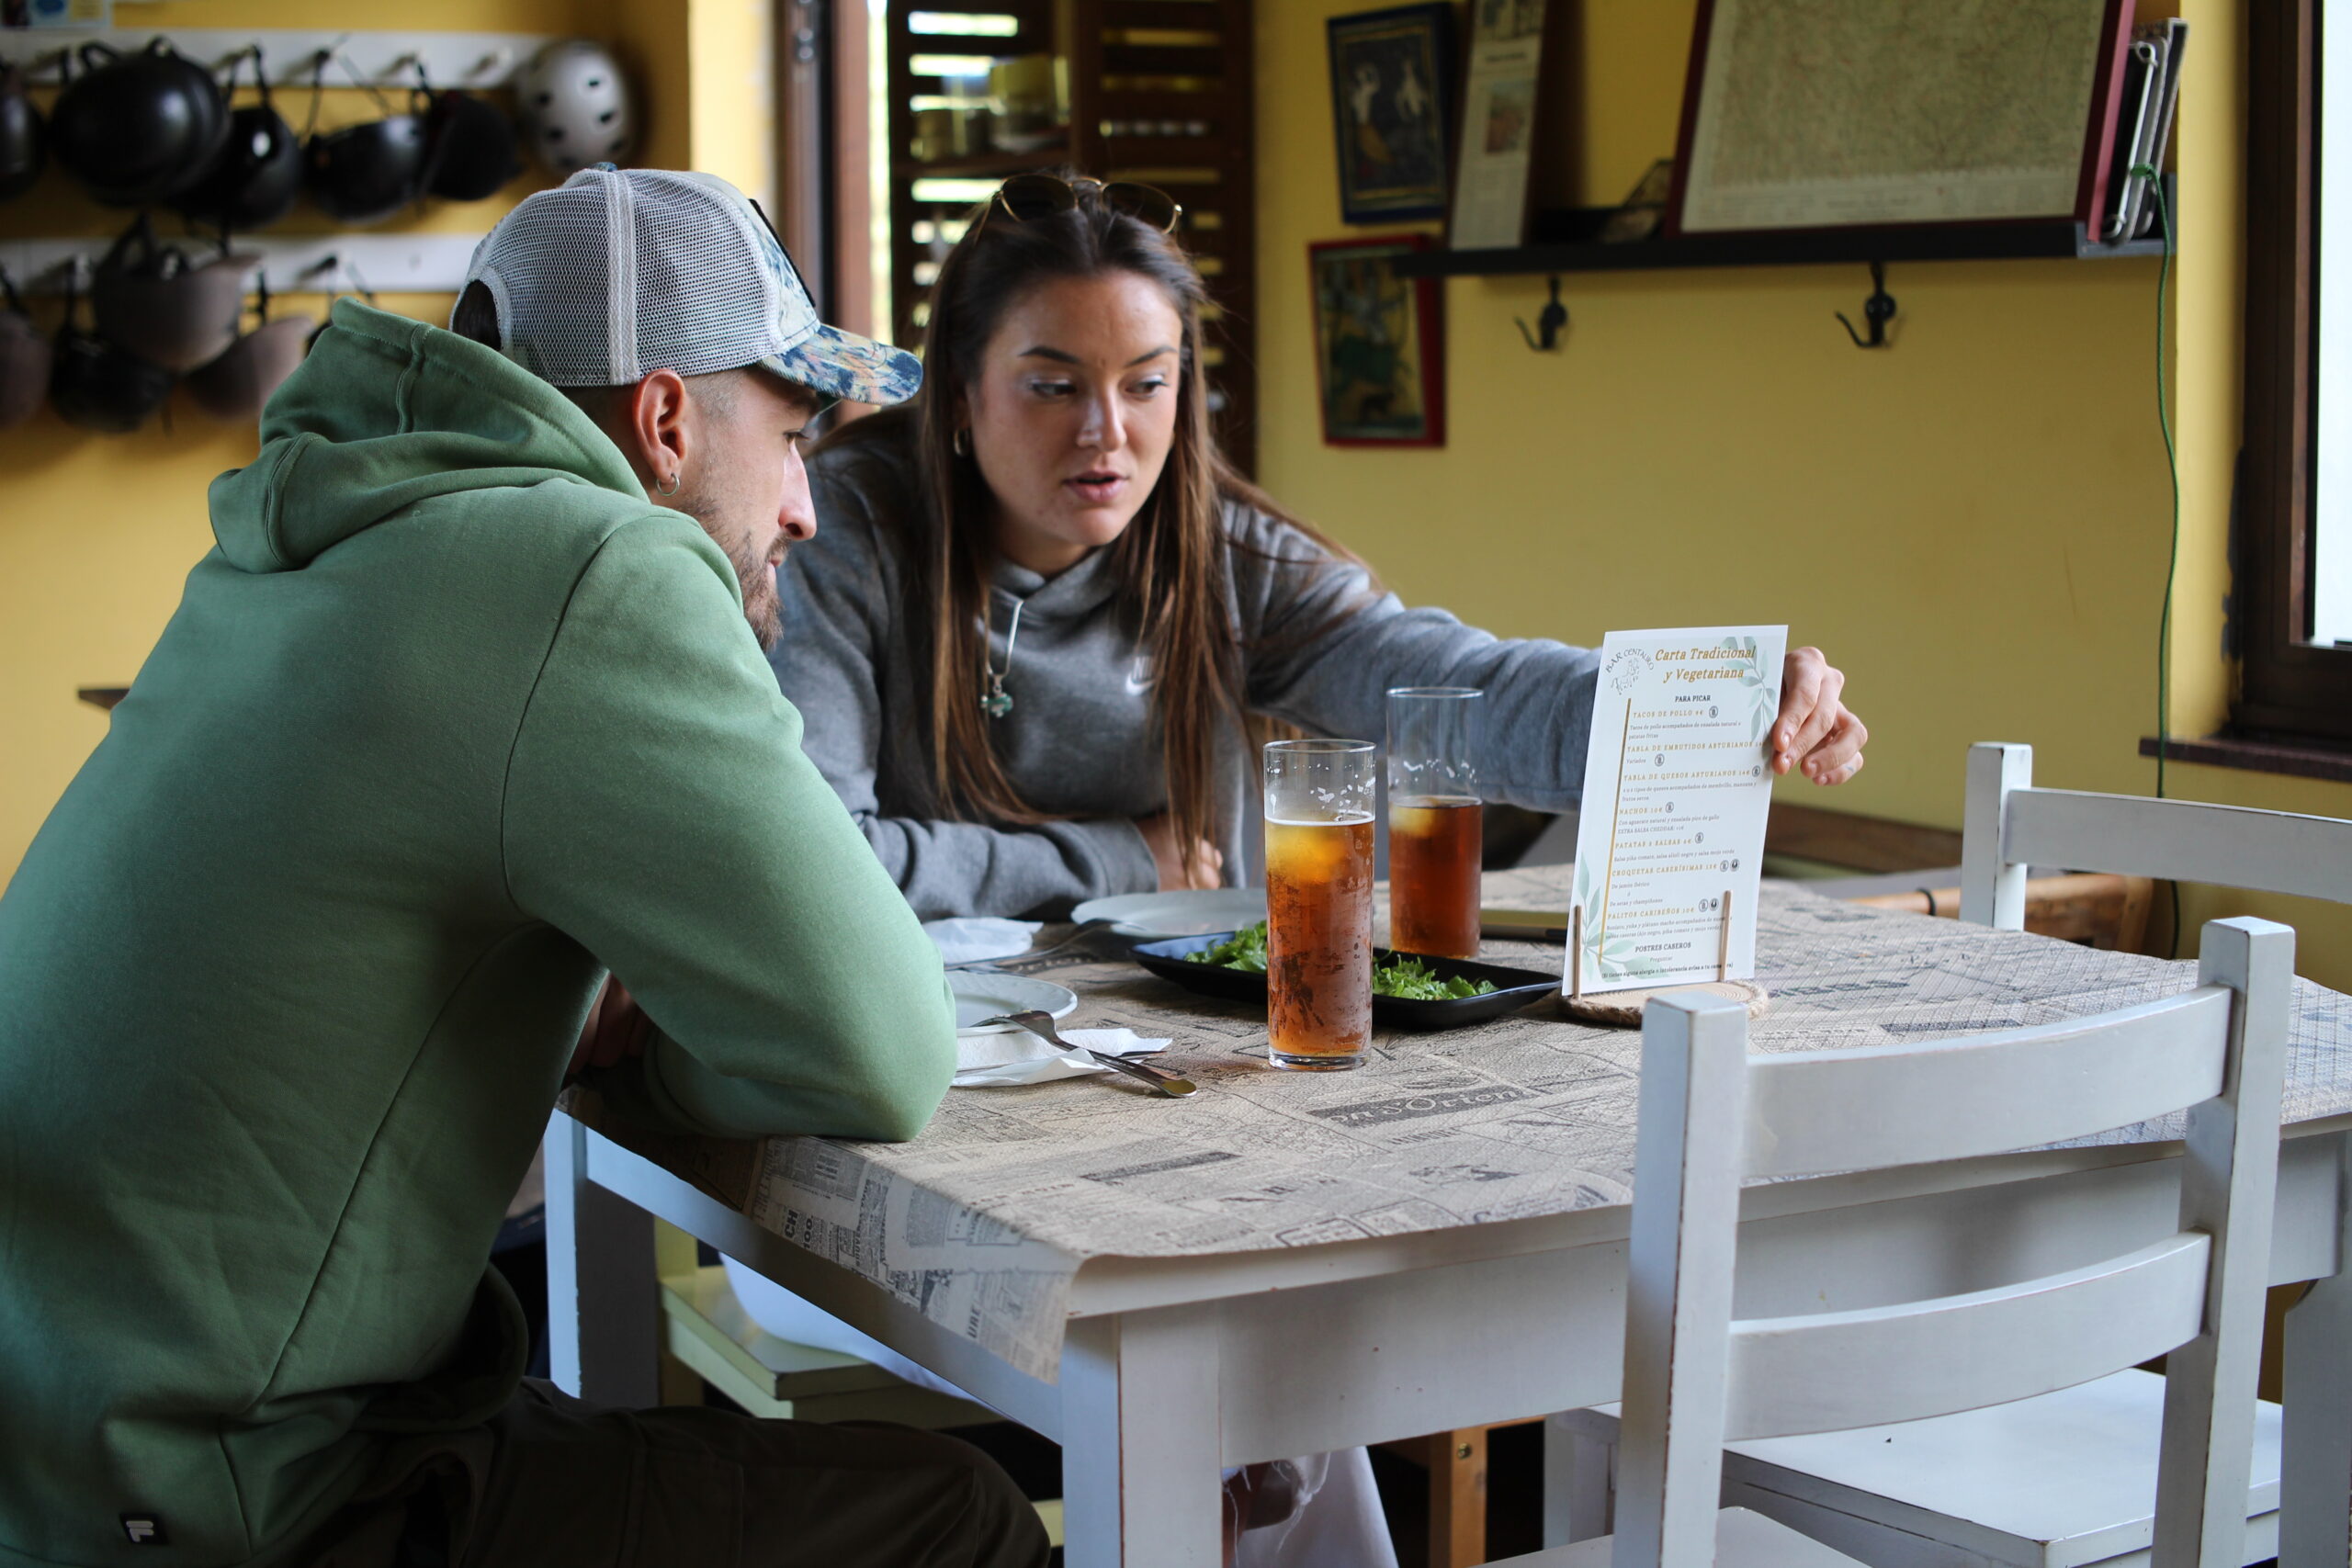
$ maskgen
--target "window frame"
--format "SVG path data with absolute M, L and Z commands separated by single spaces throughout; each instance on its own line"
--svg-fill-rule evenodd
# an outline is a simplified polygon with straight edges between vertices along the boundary
M 876 334 L 870 157 L 867 0 L 769 0 L 774 21 L 775 218 L 778 234 L 824 320 L 861 334 Z
M 2241 628 L 2242 680 L 2232 711 L 2235 733 L 2282 739 L 2352 742 L 2352 650 L 2309 642 L 2317 356 L 2318 19 L 2315 0 L 2258 0 L 2248 7 L 2243 479 L 2234 593 Z

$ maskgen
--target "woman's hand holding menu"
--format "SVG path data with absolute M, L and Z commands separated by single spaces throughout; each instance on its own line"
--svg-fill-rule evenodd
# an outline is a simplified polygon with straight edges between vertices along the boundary
M 1797 766 L 1815 783 L 1832 786 L 1851 778 L 1865 763 L 1861 750 L 1869 736 L 1865 725 L 1840 701 L 1845 677 L 1815 648 L 1804 647 L 1786 653 L 1780 706 L 1773 731 L 1771 765 L 1776 774 L 1785 774 Z

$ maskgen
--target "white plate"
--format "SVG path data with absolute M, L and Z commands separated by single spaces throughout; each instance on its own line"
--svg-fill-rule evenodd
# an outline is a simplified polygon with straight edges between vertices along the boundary
M 1116 933 L 1133 937 L 1176 937 L 1235 930 L 1266 919 L 1266 891 L 1261 887 L 1159 892 L 1107 897 L 1081 903 L 1071 912 L 1074 920 L 1110 919 L 1118 921 Z
M 1013 1026 L 1002 1025 L 977 1027 L 982 1019 L 1030 1010 L 1043 1010 L 1057 1020 L 1069 1015 L 1080 1005 L 1077 995 L 1066 987 L 1028 976 L 951 970 L 947 976 L 956 1000 L 957 1030 L 960 1034 L 1001 1033 Z

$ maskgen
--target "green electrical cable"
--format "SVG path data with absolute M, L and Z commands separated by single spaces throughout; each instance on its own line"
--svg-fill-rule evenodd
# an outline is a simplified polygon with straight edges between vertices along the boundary
M 2170 422 L 2166 387 L 2165 304 L 2175 241 L 2160 173 L 2145 164 L 2131 166 L 2127 175 L 2147 179 L 2149 198 L 2154 202 L 2162 241 L 2156 305 L 2156 394 L 2159 425 L 2165 451 L 2171 488 L 2171 527 L 2166 575 L 2160 617 L 2158 658 L 2158 735 L 2156 797 L 2165 798 L 2166 753 L 2169 740 L 2169 648 L 2180 538 L 2180 487 L 2177 447 Z
M 2180 489 L 2177 447 L 2170 422 L 2166 389 L 2165 335 L 2165 304 L 2170 264 L 2176 246 L 2161 175 L 2151 165 L 2134 164 L 2127 175 L 2147 178 L 2150 199 L 2154 201 L 2162 241 L 2156 305 L 2156 393 L 2160 432 L 2163 436 L 2171 487 L 2171 529 L 2166 576 L 2159 626 L 2157 768 L 2155 795 L 2160 800 L 2165 796 L 2165 768 L 2169 739 L 2169 641 L 2177 569 L 2180 525 Z M 2180 931 L 2179 889 L 2177 882 L 2170 882 L 2172 955 L 2177 957 Z

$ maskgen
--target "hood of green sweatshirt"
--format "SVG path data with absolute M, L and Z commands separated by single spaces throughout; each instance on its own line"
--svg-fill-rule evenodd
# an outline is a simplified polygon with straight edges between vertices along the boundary
M 413 320 L 343 299 L 303 363 L 268 401 L 261 426 L 262 448 L 254 463 L 218 477 L 209 492 L 213 529 L 223 558 L 242 570 L 258 573 L 300 570 L 327 549 L 419 502 L 454 492 L 556 482 L 590 486 L 641 502 L 643 491 L 618 449 L 577 406 L 550 386 L 491 348 Z

